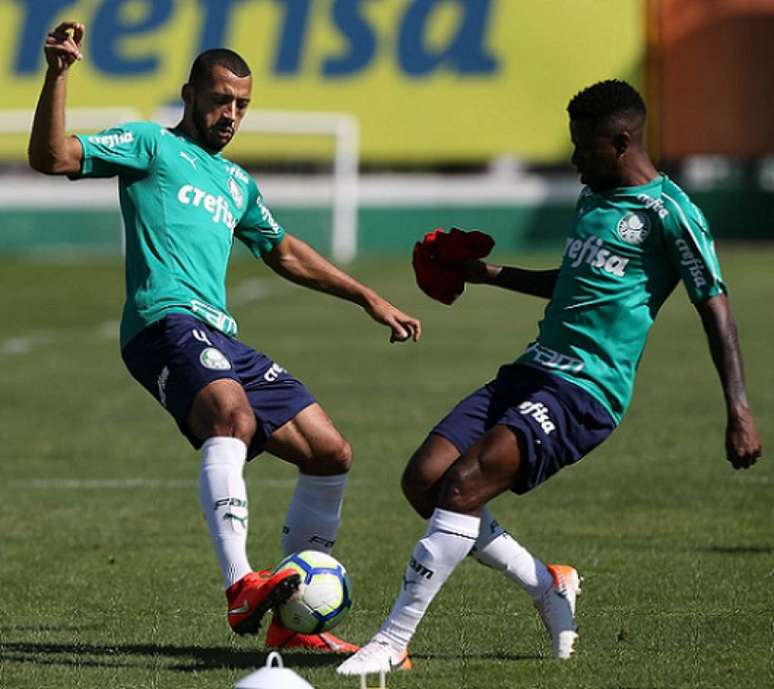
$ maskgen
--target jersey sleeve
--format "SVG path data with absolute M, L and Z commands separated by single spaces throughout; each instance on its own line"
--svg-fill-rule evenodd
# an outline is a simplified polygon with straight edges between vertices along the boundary
M 83 147 L 83 157 L 80 172 L 70 175 L 71 179 L 112 177 L 118 175 L 144 172 L 150 168 L 157 153 L 161 127 L 151 122 L 135 122 L 107 129 L 93 135 L 76 135 Z
M 718 295 L 727 293 L 727 287 L 723 280 L 708 223 L 702 212 L 692 204 L 685 207 L 676 203 L 667 205 L 670 214 L 663 220 L 664 239 L 668 256 L 679 274 L 692 303 L 696 304 Z
M 265 204 L 262 196 L 253 179 L 249 178 L 248 187 L 248 202 L 246 211 L 240 220 L 235 230 L 235 234 L 250 250 L 255 256 L 259 258 L 270 252 L 275 246 L 281 242 L 285 234 L 285 230 L 274 218 L 270 210 Z

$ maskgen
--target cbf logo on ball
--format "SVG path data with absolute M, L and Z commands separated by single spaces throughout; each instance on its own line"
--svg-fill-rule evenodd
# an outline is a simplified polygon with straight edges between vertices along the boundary
M 629 212 L 620 219 L 617 225 L 617 233 L 622 240 L 630 244 L 638 245 L 643 243 L 650 233 L 650 223 L 646 214 L 634 212 Z

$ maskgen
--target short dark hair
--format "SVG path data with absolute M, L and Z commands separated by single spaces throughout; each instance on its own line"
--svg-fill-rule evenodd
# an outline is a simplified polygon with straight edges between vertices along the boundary
M 626 82 L 621 80 L 611 79 L 596 83 L 582 90 L 571 99 L 567 107 L 567 111 L 572 121 L 584 121 L 594 124 L 599 124 L 621 115 L 632 114 L 638 115 L 644 118 L 646 114 L 646 104 L 636 89 Z
M 216 65 L 226 68 L 238 77 L 245 77 L 251 74 L 250 68 L 242 57 L 236 52 L 223 48 L 205 50 L 196 57 L 191 68 L 188 83 L 196 86 L 203 84 L 211 79 L 213 69 Z

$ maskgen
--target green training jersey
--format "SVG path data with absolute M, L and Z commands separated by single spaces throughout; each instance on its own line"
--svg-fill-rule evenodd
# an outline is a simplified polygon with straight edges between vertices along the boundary
M 82 168 L 73 178 L 118 177 L 121 210 L 125 229 L 126 298 L 121 325 L 121 347 L 125 346 L 140 330 L 170 313 L 189 313 L 229 335 L 237 335 L 237 325 L 227 308 L 225 281 L 228 262 L 235 236 L 247 245 L 254 255 L 262 257 L 282 240 L 284 231 L 271 215 L 255 182 L 243 168 L 208 150 L 184 135 L 149 122 L 136 122 L 109 129 L 92 136 L 78 135 L 83 148 Z
M 706 219 L 683 191 L 666 176 L 661 175 L 645 185 L 619 188 L 603 193 L 594 193 L 584 188 L 578 200 L 575 217 L 567 240 L 556 286 L 540 323 L 538 337 L 516 361 L 542 368 L 582 387 L 606 407 L 616 424 L 620 422 L 630 402 L 634 380 L 650 328 L 659 309 L 681 279 L 692 302 L 697 303 L 726 292 Z

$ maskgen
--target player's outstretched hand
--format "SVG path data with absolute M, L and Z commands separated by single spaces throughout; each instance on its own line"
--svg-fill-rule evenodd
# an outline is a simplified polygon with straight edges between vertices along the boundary
M 463 270 L 465 282 L 473 284 L 480 284 L 490 282 L 492 278 L 492 268 L 485 262 L 479 259 L 469 259 L 463 262 Z
M 52 31 L 48 35 L 44 47 L 45 56 L 51 73 L 59 75 L 67 71 L 74 62 L 82 59 L 81 47 L 85 31 L 85 26 L 77 22 L 67 21 L 61 23 Z
M 403 342 L 410 339 L 417 343 L 421 336 L 421 321 L 407 315 L 382 298 L 378 297 L 365 307 L 370 316 L 376 321 L 388 326 L 391 331 L 390 342 Z
M 762 444 L 752 417 L 748 414 L 729 420 L 726 430 L 726 445 L 727 459 L 735 469 L 747 469 L 756 463 L 762 454 Z

